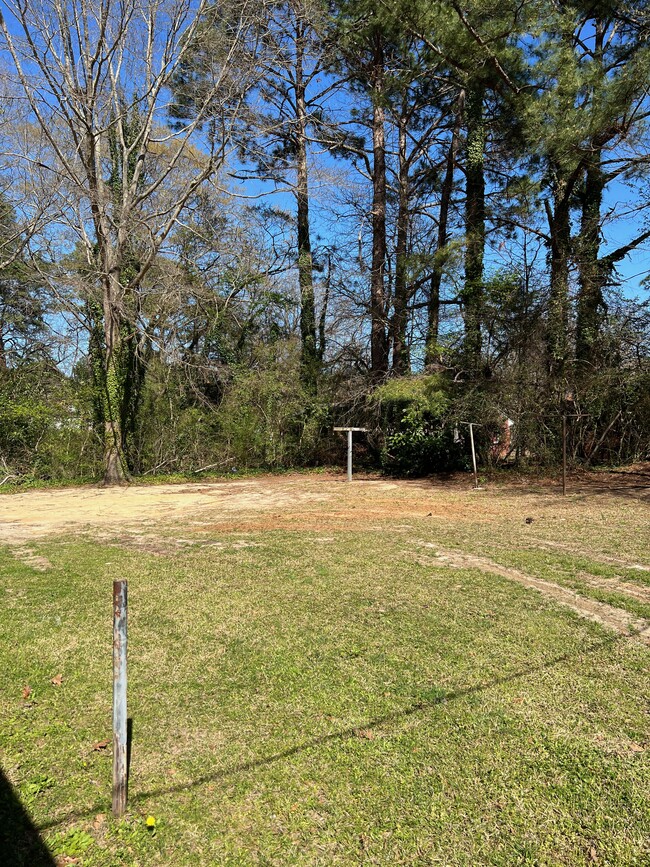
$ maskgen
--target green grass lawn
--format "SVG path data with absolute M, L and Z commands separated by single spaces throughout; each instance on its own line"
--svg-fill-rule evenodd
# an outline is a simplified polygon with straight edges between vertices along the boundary
M 584 620 L 534 592 L 490 573 L 417 563 L 411 537 L 436 538 L 424 522 L 411 534 L 383 532 L 314 533 L 274 531 L 220 538 L 225 548 L 193 547 L 163 555 L 65 538 L 32 546 L 53 565 L 43 573 L 0 551 L 1 694 L 0 735 L 2 767 L 51 851 L 64 863 L 102 867 L 132 865 L 635 865 L 650 865 L 650 741 L 648 648 Z M 134 720 L 129 812 L 119 823 L 110 816 L 111 750 L 92 746 L 111 737 L 111 582 L 114 577 L 129 578 L 129 714 Z M 510 539 L 505 551 L 486 537 L 473 540 L 474 548 L 532 573 L 571 583 L 586 563 L 561 554 L 527 554 Z M 13 860 L 10 867 L 37 867 L 34 853 Z M 463 545 L 463 535 L 447 531 L 441 543 Z M 146 817 L 155 817 L 155 831 L 147 829 Z

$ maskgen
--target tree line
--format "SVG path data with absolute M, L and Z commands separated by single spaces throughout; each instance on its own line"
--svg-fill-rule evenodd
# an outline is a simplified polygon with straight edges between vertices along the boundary
M 643 459 L 650 454 L 650 320 L 647 298 L 650 42 L 650 11 L 646 1 L 491 0 L 284 0 L 8 0 L 2 4 L 2 86 L 0 125 L 0 454 L 6 478 L 102 476 L 115 484 L 134 474 L 325 462 L 337 451 L 330 426 L 345 420 L 369 425 L 368 459 L 398 472 L 423 472 L 463 465 L 461 420 L 482 421 L 484 459 L 547 462 L 558 457 L 558 417 L 572 415 L 572 453 L 585 462 Z M 498 447 L 507 419 L 514 423 L 511 448 Z

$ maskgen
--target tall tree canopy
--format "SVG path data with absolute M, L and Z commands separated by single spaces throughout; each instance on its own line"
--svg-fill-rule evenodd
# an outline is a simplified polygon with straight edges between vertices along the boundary
M 568 392 L 590 407 L 582 454 L 640 455 L 648 369 L 648 173 L 650 169 L 650 11 L 645 0 L 619 2 L 454 0 L 244 0 L 125 0 L 6 0 L 1 25 L 5 60 L 0 120 L 0 377 L 46 362 L 72 391 L 70 419 L 59 418 L 52 431 L 85 431 L 107 483 L 120 483 L 132 473 L 243 462 L 327 459 L 324 432 L 336 419 L 365 417 L 377 432 L 370 446 L 379 457 L 389 426 L 405 424 L 414 438 L 468 410 L 518 419 L 517 456 L 549 454 L 556 448 L 551 420 Z M 448 397 L 416 416 L 386 383 L 432 376 Z

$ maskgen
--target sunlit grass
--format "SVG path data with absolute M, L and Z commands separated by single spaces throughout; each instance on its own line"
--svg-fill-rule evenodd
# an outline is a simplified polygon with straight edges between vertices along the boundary
M 234 537 L 221 537 L 225 548 L 193 548 L 164 556 L 66 539 L 36 547 L 53 565 L 43 573 L 2 555 L 2 764 L 52 850 L 86 865 L 137 865 L 578 864 L 643 865 L 649 863 L 648 649 L 582 620 L 533 591 L 474 569 L 435 568 L 413 560 L 414 539 L 443 537 L 440 544 L 460 543 L 468 528 L 439 533 L 422 520 L 409 532 L 292 533 L 275 531 L 250 534 L 251 547 L 233 547 Z M 129 812 L 121 823 L 110 818 L 110 749 L 93 751 L 93 745 L 110 737 L 111 663 L 111 581 L 116 576 L 130 579 L 130 709 L 134 730 Z M 559 564 L 511 550 L 501 561 L 545 575 Z M 475 533 L 475 547 L 485 552 L 492 545 Z M 61 687 L 50 681 L 63 673 Z

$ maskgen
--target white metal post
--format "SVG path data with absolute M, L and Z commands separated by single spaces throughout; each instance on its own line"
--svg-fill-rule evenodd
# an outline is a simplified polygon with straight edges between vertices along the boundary
M 347 472 L 347 478 L 348 482 L 352 482 L 352 443 L 353 433 L 351 429 L 348 429 L 348 449 Z
M 478 481 L 477 466 L 475 448 L 474 438 L 473 433 L 473 423 L 469 423 L 471 446 L 473 463 L 473 467 L 475 483 L 475 487 L 477 490 L 479 486 Z
M 352 452 L 353 432 L 367 432 L 367 428 L 353 427 L 334 427 L 334 431 L 339 432 L 347 432 L 348 451 L 347 460 L 347 480 L 348 482 L 352 481 Z

